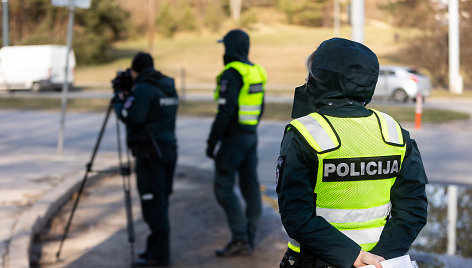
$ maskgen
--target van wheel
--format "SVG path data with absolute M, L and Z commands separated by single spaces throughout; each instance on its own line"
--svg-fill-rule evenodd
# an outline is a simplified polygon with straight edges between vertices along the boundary
M 33 92 L 37 92 L 40 91 L 41 88 L 41 84 L 38 82 L 33 82 L 32 87 L 31 85 L 31 89 Z
M 401 89 L 397 89 L 393 92 L 392 97 L 393 101 L 398 102 L 406 102 L 408 100 L 408 96 L 405 90 Z

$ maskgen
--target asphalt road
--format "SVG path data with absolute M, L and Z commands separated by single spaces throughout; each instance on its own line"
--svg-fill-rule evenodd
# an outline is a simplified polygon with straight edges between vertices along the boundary
M 12 230 L 20 225 L 22 213 L 26 210 L 34 210 L 38 200 L 51 189 L 63 183 L 64 176 L 73 175 L 81 175 L 85 169 L 85 165 L 91 154 L 105 114 L 95 113 L 69 113 L 66 118 L 66 126 L 63 156 L 55 156 L 59 123 L 59 114 L 55 112 L 12 110 L 0 110 L 0 208 L 0 243 L 0 255 L 5 256 Z M 412 138 L 417 140 L 431 184 L 472 184 L 472 138 L 472 119 L 441 124 L 423 124 L 422 129 L 414 129 L 412 124 L 402 124 L 410 131 Z M 205 146 L 212 118 L 179 117 L 177 123 L 177 132 L 179 143 L 179 165 L 191 166 L 208 171 L 213 170 L 213 161 L 205 157 Z M 275 196 L 275 164 L 286 122 L 262 120 L 259 130 L 259 179 L 266 188 L 266 195 Z M 117 163 L 117 145 L 115 121 L 113 115 L 107 127 L 100 149 L 94 163 L 97 170 Z M 425 104 L 440 108 L 448 108 L 472 113 L 472 100 L 431 100 Z M 123 137 L 125 132 L 122 126 L 121 131 Z M 0 268 L 2 265 L 4 259 L 0 259 Z M 278 101 L 290 101 L 286 98 Z
M 21 162 L 14 157 L 23 157 L 29 153 L 49 155 L 53 154 L 56 148 L 59 117 L 58 113 L 50 112 L 4 110 L 0 112 L 0 124 L 2 128 L 0 135 L 0 146 L 2 153 L 0 157 L 0 170 L 4 179 L 17 178 L 16 183 L 36 177 L 43 172 L 45 176 L 49 172 L 43 169 L 40 162 L 34 166 L 30 166 L 28 170 L 21 170 Z M 402 124 L 410 131 L 411 135 L 418 143 L 430 182 L 445 184 L 451 183 L 462 184 L 472 184 L 472 141 L 471 137 L 472 129 L 472 120 L 467 120 L 441 124 L 423 124 L 422 129 L 414 129 L 412 124 Z M 213 170 L 213 161 L 205 156 L 205 144 L 213 118 L 180 117 L 177 121 L 177 131 L 179 150 L 178 164 L 192 166 L 206 170 Z M 64 148 L 64 157 L 86 159 L 91 154 L 105 114 L 91 113 L 69 113 L 66 118 L 66 126 Z M 287 122 L 262 120 L 259 129 L 259 167 L 258 172 L 261 183 L 267 187 L 269 195 L 273 195 L 275 186 L 275 163 L 277 159 L 284 128 Z M 105 133 L 96 161 L 100 167 L 101 153 L 113 157 L 106 157 L 109 163 L 117 154 L 116 126 L 114 116 L 112 116 Z M 122 136 L 124 140 L 124 129 L 120 123 Z M 79 162 L 74 165 L 85 166 L 85 162 Z M 57 169 L 66 169 L 71 167 L 64 165 Z
M 468 138 L 472 132 L 472 120 L 440 124 L 424 124 L 420 130 L 414 129 L 412 124 L 402 124 L 418 142 L 430 181 L 434 183 L 467 183 L 472 182 L 470 169 L 467 164 L 472 161 L 472 141 Z M 177 132 L 179 144 L 179 163 L 186 164 L 206 169 L 212 169 L 214 163 L 204 155 L 205 146 L 212 118 L 202 118 L 180 117 L 177 123 Z M 261 182 L 269 188 L 273 188 L 275 163 L 286 122 L 282 122 L 262 120 L 259 130 L 259 175 Z M 91 152 L 103 118 L 102 114 L 79 114 L 69 113 L 66 119 L 66 131 L 65 150 L 79 151 L 84 154 Z M 34 116 L 26 112 L 4 111 L 2 118 L 15 122 L 15 126 L 2 131 L 2 137 L 19 137 L 15 133 L 22 132 L 21 128 L 14 128 L 29 121 L 29 130 L 42 131 L 47 126 L 48 134 L 38 138 L 53 149 L 57 141 L 57 129 L 60 117 L 55 113 L 34 113 Z M 433 108 L 442 108 L 472 113 L 472 99 L 429 99 L 423 106 Z M 110 121 L 101 150 L 105 152 L 112 152 L 116 149 L 115 124 Z M 71 93 L 70 98 L 110 98 L 110 92 L 90 92 L 76 91 Z M 38 94 L 27 92 L 14 92 L 15 96 L 48 96 L 52 98 L 60 97 L 60 93 L 54 92 L 42 92 Z M 281 102 L 291 102 L 291 97 L 280 97 L 268 96 L 266 101 Z M 38 142 L 37 138 L 30 140 L 26 135 L 22 145 L 34 147 L 34 143 Z M 201 95 L 188 95 L 187 99 L 205 99 L 209 96 Z M 374 100 L 373 104 L 379 105 L 390 104 L 380 100 Z M 414 106 L 413 102 L 404 105 Z

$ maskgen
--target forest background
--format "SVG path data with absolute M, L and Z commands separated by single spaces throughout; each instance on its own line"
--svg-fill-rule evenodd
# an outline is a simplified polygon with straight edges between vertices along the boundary
M 266 67 L 269 75 L 269 84 L 284 85 L 302 84 L 306 75 L 304 60 L 322 41 L 334 36 L 334 0 L 242 0 L 242 9 L 239 21 L 232 20 L 229 0 L 92 0 L 91 9 L 77 9 L 75 15 L 73 46 L 77 59 L 76 82 L 109 82 L 117 70 L 128 67 L 132 57 L 137 51 L 147 51 L 152 53 L 156 60 L 156 68 L 171 76 L 178 77 L 185 71 L 187 84 L 214 83 L 214 77 L 223 67 L 222 56 L 224 50 L 221 44 L 216 43 L 228 30 L 239 27 L 248 31 L 251 37 L 250 59 Z M 448 42 L 447 1 L 433 0 L 365 0 L 365 43 L 378 55 L 380 64 L 407 65 L 428 74 L 437 89 L 446 89 L 448 84 Z M 50 0 L 9 0 L 10 45 L 66 44 L 68 12 L 66 8 L 53 7 Z M 460 43 L 461 69 L 465 91 L 472 88 L 472 47 L 468 44 L 472 43 L 472 0 L 460 0 Z M 349 1 L 341 0 L 341 20 L 340 37 L 350 38 L 349 11 Z

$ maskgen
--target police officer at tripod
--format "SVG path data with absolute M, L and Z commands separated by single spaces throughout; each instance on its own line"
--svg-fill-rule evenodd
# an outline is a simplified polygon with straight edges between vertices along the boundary
M 261 213 L 261 198 L 260 187 L 257 176 L 257 127 L 263 111 L 265 82 L 267 78 L 265 70 L 259 65 L 250 62 L 248 58 L 249 48 L 249 36 L 244 31 L 237 29 L 227 33 L 221 41 L 225 47 L 225 53 L 223 57 L 225 68 L 217 77 L 217 87 L 214 98 L 218 103 L 218 110 L 209 135 L 206 152 L 207 156 L 215 159 L 215 173 L 214 190 L 217 201 L 224 209 L 231 233 L 231 240 L 225 247 L 215 252 L 218 257 L 225 257 L 251 254 L 253 250 L 255 237 Z M 241 207 L 238 199 L 233 190 L 236 172 L 239 176 L 239 185 L 246 204 L 245 210 Z M 215 153 L 215 148 L 219 143 L 219 150 Z
M 277 195 L 282 222 L 290 238 L 287 249 L 279 267 L 358 267 L 370 264 L 380 268 L 380 261 L 404 255 L 426 222 L 427 210 L 427 201 L 425 190 L 427 179 L 416 143 L 404 129 L 388 114 L 364 107 L 370 102 L 378 79 L 379 65 L 376 55 L 364 45 L 345 39 L 335 38 L 322 42 L 307 60 L 308 78 L 306 84 L 296 89 L 292 115 L 294 119 L 286 128 L 277 164 Z
M 136 159 L 135 167 L 143 217 L 151 232 L 147 238 L 146 249 L 139 254 L 139 259 L 134 263 L 138 267 L 164 267 L 170 264 L 168 200 L 172 190 L 173 178 L 177 157 L 177 145 L 175 131 L 176 116 L 178 104 L 178 98 L 173 79 L 155 70 L 152 56 L 148 53 L 138 52 L 133 59 L 131 67 L 127 72 L 131 76 L 134 85 L 131 91 L 119 90 L 115 93 L 114 108 L 117 115 L 126 125 L 127 133 L 127 143 Z

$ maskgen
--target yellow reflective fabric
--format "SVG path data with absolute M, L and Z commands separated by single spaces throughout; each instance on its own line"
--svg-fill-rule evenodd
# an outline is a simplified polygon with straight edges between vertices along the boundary
M 373 109 L 371 109 L 377 116 L 379 121 L 380 121 L 382 133 L 383 138 L 386 142 L 398 145 L 403 145 L 404 143 L 400 125 L 390 116 L 389 115 Z
M 300 246 L 293 245 L 291 242 L 288 242 L 288 247 L 292 250 L 296 252 L 300 253 Z
M 375 247 L 377 243 L 364 243 L 366 244 L 362 244 L 360 245 L 362 250 L 366 251 L 370 251 L 371 250 Z
M 238 120 L 240 124 L 251 125 L 258 125 L 259 119 L 261 113 L 265 90 L 265 84 L 267 79 L 267 75 L 265 71 L 261 66 L 256 64 L 251 66 L 251 65 L 236 61 L 234 61 L 224 66 L 224 70 L 217 76 L 217 87 L 214 94 L 215 101 L 219 100 L 220 82 L 221 76 L 224 71 L 230 68 L 237 70 L 240 74 L 243 80 L 243 84 L 238 97 Z
M 333 149 L 339 146 L 339 142 L 334 132 L 327 122 L 319 113 L 313 113 L 294 120 L 292 120 L 290 124 L 295 127 L 311 146 L 318 152 L 322 152 Z
M 318 171 L 315 188 L 317 212 L 318 216 L 329 215 L 329 222 L 339 230 L 358 243 L 365 250 L 371 250 L 378 241 L 390 209 L 390 190 L 396 179 L 395 175 L 389 175 L 389 169 L 394 170 L 394 160 L 389 168 L 385 164 L 383 168 L 380 163 L 371 159 L 384 159 L 393 157 L 401 162 L 397 168 L 399 172 L 404 157 L 406 148 L 399 124 L 389 116 L 377 111 L 368 117 L 354 118 L 343 118 L 327 116 L 323 117 L 316 113 L 310 114 L 309 117 L 316 119 L 315 123 L 305 119 L 299 118 L 290 122 L 315 150 L 318 160 Z M 326 140 L 326 135 L 331 138 L 333 149 L 324 148 L 320 145 L 327 142 L 319 142 L 320 137 Z M 335 179 L 328 179 L 327 175 L 332 173 L 336 175 Z M 377 211 L 377 213 L 363 213 L 363 211 Z M 368 171 L 372 171 L 371 177 L 367 176 Z M 337 166 L 331 163 L 341 163 Z M 372 162 L 371 169 L 367 168 Z M 364 159 L 369 159 L 363 164 Z
M 331 226 L 332 225 L 338 229 L 348 230 L 353 229 L 357 229 L 355 228 L 362 229 L 380 227 L 385 225 L 384 218 L 378 218 L 370 221 L 363 222 L 339 223 L 331 222 Z

